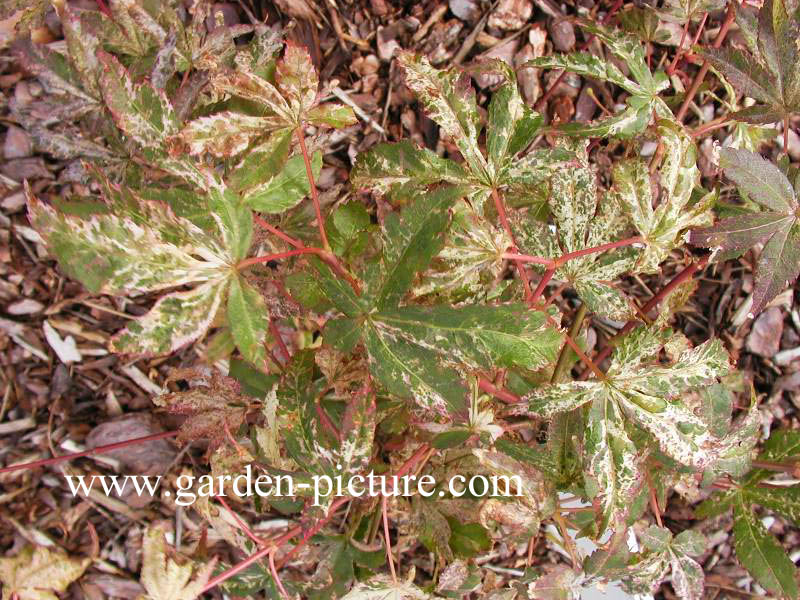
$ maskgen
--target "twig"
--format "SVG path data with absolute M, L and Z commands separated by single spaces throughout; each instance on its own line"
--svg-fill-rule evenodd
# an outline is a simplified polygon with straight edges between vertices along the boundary
M 568 355 L 567 350 L 567 343 L 562 348 L 551 378 L 551 383 L 559 383 L 566 373 L 568 363 L 567 360 Z M 579 333 L 581 328 L 587 311 L 587 307 L 585 303 L 581 303 L 577 311 L 572 324 L 568 333 L 569 337 L 574 339 Z
M 330 245 L 325 231 L 317 188 L 316 187 L 312 168 L 309 156 L 305 142 L 305 136 L 302 123 L 296 130 L 299 143 L 304 161 L 312 199 L 314 206 L 319 229 L 323 246 L 326 251 L 330 252 Z
M 689 279 L 698 271 L 704 267 L 709 261 L 710 255 L 705 255 L 697 261 L 692 263 L 677 275 L 641 308 L 642 314 L 647 314 L 659 305 L 664 298 L 676 288 Z M 613 342 L 626 335 L 636 327 L 641 322 L 637 320 L 632 320 L 627 322 L 623 328 L 619 331 L 595 357 L 596 363 L 600 363 L 608 357 L 614 350 Z M 590 373 L 588 369 L 581 374 L 580 379 L 586 379 Z
M 493 188 L 491 193 L 501 223 L 505 231 L 510 238 L 515 254 L 518 249 L 507 216 L 504 204 L 497 190 Z M 531 304 L 533 297 L 527 271 L 525 270 L 524 263 L 515 259 L 515 265 L 519 273 L 522 282 L 526 297 Z
M 703 81 L 710 67 L 709 61 L 705 60 L 687 92 L 676 116 L 677 122 L 682 122 L 694 97 Z M 735 18 L 735 10 L 736 0 L 730 0 L 725 19 L 712 45 L 715 49 L 719 48 L 723 42 Z
M 387 135 L 384 128 L 376 122 L 353 101 L 340 87 L 337 86 L 330 89 L 331 94 L 353 109 L 353 110 L 360 118 L 368 123 L 374 130 L 383 135 Z
M 382 501 L 382 515 L 386 553 L 392 579 L 392 580 L 397 585 L 397 577 L 394 562 L 389 534 L 389 528 L 387 512 L 387 496 L 383 494 Z
M 521 399 L 520 397 L 506 390 L 499 388 L 483 377 L 478 377 L 478 386 L 482 391 L 495 397 L 506 403 L 511 404 L 519 403 Z
M 284 356 L 287 363 L 291 360 L 291 355 L 282 337 L 278 327 L 273 318 L 270 315 L 269 324 L 270 330 L 277 343 L 281 350 Z
M 21 470 L 26 470 L 59 463 L 77 458 L 90 456 L 107 453 L 114 450 L 127 447 L 132 445 L 169 438 L 177 435 L 179 431 L 168 431 L 114 443 L 79 452 L 59 456 L 6 467 L 0 469 L 0 473 L 14 472 Z
M 277 571 L 274 560 L 274 547 L 273 551 L 269 552 L 268 557 L 269 566 L 271 574 L 279 591 L 284 598 L 288 599 L 291 597 L 287 592 L 283 586 Z

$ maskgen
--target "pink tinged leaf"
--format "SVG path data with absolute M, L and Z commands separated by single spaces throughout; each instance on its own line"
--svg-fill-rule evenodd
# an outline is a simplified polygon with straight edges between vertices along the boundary
M 792 218 L 792 223 L 778 230 L 765 245 L 758 260 L 755 276 L 752 313 L 757 313 L 781 292 L 793 283 L 800 273 L 800 231 Z
M 773 211 L 781 213 L 792 213 L 798 207 L 794 192 L 788 179 L 776 166 L 759 155 L 748 151 L 729 148 L 723 148 L 720 152 L 720 164 L 725 170 L 725 175 L 737 184 L 741 192 L 745 193 L 756 202 Z
M 296 116 L 301 116 L 314 105 L 319 84 L 319 79 L 315 67 L 307 50 L 295 44 L 287 43 L 284 57 L 278 62 L 276 72 L 276 79 L 279 89 L 288 100 Z
M 794 217 L 789 217 L 780 213 L 767 212 L 741 215 L 721 220 L 712 227 L 691 232 L 689 240 L 693 245 L 712 248 L 718 248 L 725 251 L 751 248 L 755 245 L 763 242 L 794 221 Z

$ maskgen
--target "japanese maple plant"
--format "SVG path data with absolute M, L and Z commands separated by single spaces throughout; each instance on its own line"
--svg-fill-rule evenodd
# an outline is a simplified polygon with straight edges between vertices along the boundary
M 16 47 L 23 62 L 67 106 L 76 138 L 67 141 L 31 122 L 30 129 L 56 153 L 82 157 L 91 197 L 43 198 L 27 190 L 29 219 L 62 271 L 94 293 L 153 303 L 112 338 L 110 350 L 134 357 L 168 355 L 194 343 L 205 362 L 171 375 L 189 383 L 153 400 L 160 410 L 185 415 L 178 442 L 207 441 L 207 467 L 215 475 L 254 470 L 309 481 L 314 475 L 431 474 L 439 486 L 431 497 L 326 497 L 320 508 L 302 488 L 296 498 L 199 500 L 193 509 L 248 559 L 230 565 L 196 556 L 182 565 L 167 556 L 162 529 L 147 532 L 142 582 L 150 598 L 190 598 L 221 585 L 231 595 L 276 598 L 463 598 L 475 590 L 495 599 L 573 597 L 592 584 L 617 580 L 630 593 L 652 593 L 667 579 L 681 599 L 702 597 L 704 535 L 665 527 L 661 517 L 669 495 L 682 494 L 704 518 L 732 510 L 734 545 L 740 561 L 764 589 L 781 597 L 798 598 L 796 566 L 754 513 L 754 504 L 797 522 L 800 517 L 798 488 L 773 483 L 774 474 L 800 454 L 799 432 L 777 430 L 764 442 L 757 397 L 733 365 L 722 339 L 693 340 L 669 327 L 697 288 L 695 276 L 709 265 L 758 247 L 749 315 L 756 315 L 795 280 L 800 270 L 799 171 L 785 156 L 776 163 L 760 156 L 750 122 L 786 122 L 797 105 L 797 8 L 792 0 L 767 0 L 760 12 L 729 6 L 724 31 L 739 22 L 749 53 L 713 48 L 694 55 L 731 91 L 754 97 L 759 104 L 732 112 L 718 124 L 735 128 L 734 144 L 715 150 L 722 176 L 703 189 L 695 136 L 665 94 L 674 79 L 655 66 L 635 34 L 585 19 L 577 22 L 605 54 L 551 54 L 522 68 L 565 69 L 626 91 L 625 107 L 592 123 L 548 124 L 520 95 L 514 70 L 501 61 L 483 62 L 470 71 L 433 67 L 425 57 L 405 51 L 395 56 L 406 82 L 451 150 L 443 155 L 406 140 L 378 144 L 356 158 L 347 185 L 319 189 L 317 182 L 335 131 L 358 123 L 350 107 L 331 102 L 305 49 L 282 40 L 265 26 L 204 29 L 209 7 L 200 1 L 182 18 L 171 3 L 110 2 L 108 12 L 59 7 L 67 54 L 26 41 Z M 485 590 L 484 571 L 473 559 L 499 545 L 533 549 L 546 538 L 564 551 L 564 567 L 546 572 L 538 564 Z M 453 475 L 519 475 L 522 488 L 507 497 L 453 497 L 444 483 Z M 252 514 L 278 511 L 291 521 L 277 536 L 260 538 L 247 523 Z M 666 284 L 640 306 L 625 282 L 661 273 Z M 288 566 L 300 550 L 311 545 L 320 559 L 313 575 L 296 573 Z M 482 108 L 469 75 L 490 72 L 499 82 Z M 684 8 L 686 29 L 713 7 Z M 596 547 L 587 557 L 575 547 L 582 537 Z M 609 333 L 595 342 L 592 321 Z M 410 558 L 420 546 L 432 559 Z M 75 578 L 88 565 L 72 562 Z

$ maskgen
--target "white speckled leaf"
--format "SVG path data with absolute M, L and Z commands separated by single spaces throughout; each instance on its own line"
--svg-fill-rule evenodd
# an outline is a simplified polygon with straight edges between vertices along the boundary
M 602 515 L 601 530 L 609 526 L 616 527 L 622 525 L 631 505 L 631 499 L 635 497 L 644 480 L 644 475 L 641 468 L 643 458 L 625 430 L 625 422 L 614 402 L 607 398 L 596 397 L 590 406 L 584 441 L 586 490 L 592 498 L 599 495 Z
M 128 136 L 144 148 L 160 149 L 167 137 L 177 133 L 178 123 L 174 111 L 165 94 L 156 90 L 146 83 L 134 85 L 128 73 L 114 56 L 101 51 L 97 53 L 104 70 L 99 82 L 103 97 L 118 127 Z
M 112 338 L 111 349 L 115 352 L 138 355 L 160 355 L 172 352 L 203 336 L 211 324 L 220 306 L 227 282 L 223 280 L 208 282 L 188 291 L 168 294 L 159 299 L 149 312 L 129 323 L 127 327 Z
M 229 111 L 225 111 L 208 116 L 198 118 L 186 124 L 179 134 L 181 141 L 189 147 L 189 152 L 194 155 L 208 153 L 221 158 L 226 158 L 234 156 L 246 150 L 253 140 L 267 133 L 272 129 L 274 124 L 268 119 Z
M 443 133 L 455 143 L 475 174 L 486 173 L 487 162 L 478 145 L 478 135 L 480 120 L 474 93 L 469 76 L 457 69 L 444 71 L 433 68 L 426 58 L 407 52 L 399 53 L 398 59 L 406 74 L 406 83 L 415 93 L 427 110 L 430 118 L 438 123 Z
M 447 362 L 464 364 L 474 368 L 519 367 L 534 370 L 555 361 L 561 346 L 562 337 L 559 331 L 548 324 L 544 314 L 521 305 L 479 306 L 452 307 L 442 305 L 429 307 L 417 306 L 408 306 L 371 314 L 371 320 L 386 336 L 395 335 L 409 342 L 436 352 Z

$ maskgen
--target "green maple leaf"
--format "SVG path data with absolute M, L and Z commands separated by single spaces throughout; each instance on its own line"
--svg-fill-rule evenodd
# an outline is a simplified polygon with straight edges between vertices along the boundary
M 731 118 L 752 123 L 768 123 L 785 120 L 800 109 L 800 75 L 797 70 L 800 53 L 796 42 L 800 35 L 799 8 L 793 2 L 785 0 L 766 0 L 757 17 L 744 7 L 736 11 L 736 20 L 742 32 L 748 51 L 729 48 L 701 49 L 700 54 L 719 70 L 738 91 L 757 100 L 757 104 L 734 113 Z
M 601 137 L 612 136 L 628 138 L 643 132 L 654 116 L 658 119 L 673 119 L 672 112 L 660 96 L 669 85 L 669 80 L 663 71 L 651 72 L 646 59 L 644 49 L 640 42 L 631 36 L 614 32 L 598 24 L 584 20 L 578 20 L 579 25 L 602 41 L 611 53 L 628 67 L 632 78 L 625 76 L 619 68 L 612 63 L 587 53 L 576 53 L 565 55 L 552 55 L 534 59 L 525 64 L 538 68 L 564 69 L 588 77 L 617 85 L 630 94 L 626 100 L 627 108 L 615 115 L 589 124 L 568 123 L 558 128 L 569 135 L 584 137 Z
M 692 244 L 708 247 L 727 253 L 732 251 L 739 253 L 761 243 L 765 244 L 755 266 L 752 314 L 758 313 L 780 292 L 795 281 L 800 271 L 800 227 L 798 223 L 799 206 L 796 191 L 785 174 L 777 167 L 756 154 L 741 150 L 723 148 L 720 153 L 720 164 L 725 170 L 726 175 L 737 184 L 740 193 L 758 204 L 763 209 L 758 212 L 747 212 L 721 220 L 711 228 L 693 231 L 689 239 Z
M 734 524 L 734 548 L 741 564 L 767 589 L 785 598 L 798 598 L 797 568 L 779 543 L 766 529 L 761 521 L 753 511 L 752 505 L 757 504 L 790 520 L 796 525 L 800 523 L 800 486 L 762 486 L 762 482 L 775 474 L 765 469 L 754 469 L 745 475 L 735 487 L 724 492 L 718 492 L 698 507 L 696 514 L 701 518 L 718 515 L 733 508 Z M 776 430 L 767 440 L 758 458 L 763 461 L 786 462 L 800 457 L 800 433 L 788 430 Z

